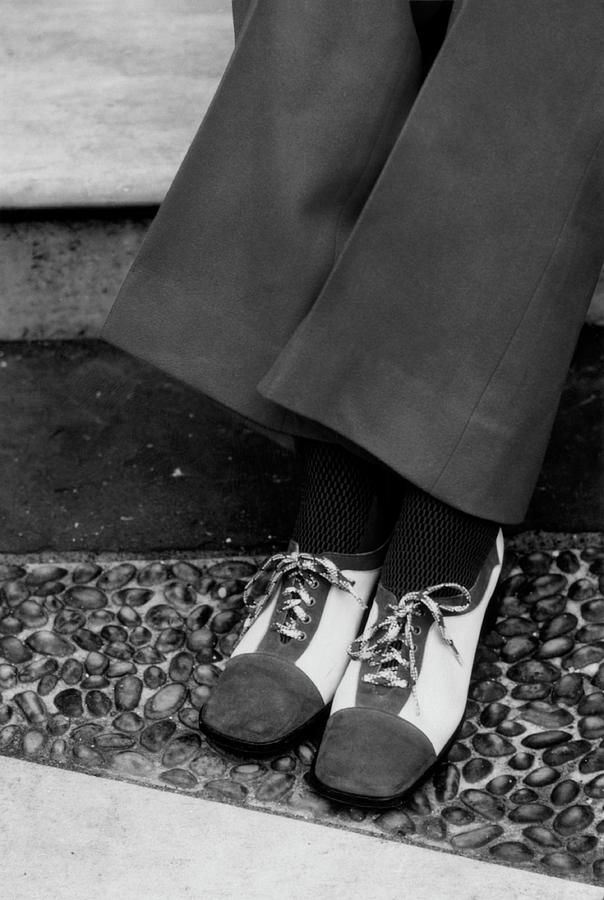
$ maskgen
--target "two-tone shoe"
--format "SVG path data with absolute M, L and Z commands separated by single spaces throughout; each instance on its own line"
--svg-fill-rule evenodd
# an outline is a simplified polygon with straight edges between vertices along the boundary
M 446 751 L 462 719 L 467 700 L 471 671 L 483 620 L 502 568 L 503 538 L 501 530 L 472 588 L 456 584 L 427 585 L 424 590 L 412 591 L 398 598 L 379 583 L 363 634 L 350 647 L 351 660 L 332 702 L 331 712 L 310 776 L 315 788 L 332 799 L 352 804 L 379 807 L 398 805 Z
M 318 554 L 301 553 L 297 544 L 291 541 L 286 552 L 272 555 L 245 587 L 244 598 L 249 611 L 241 637 L 200 714 L 200 729 L 216 745 L 232 752 L 256 755 L 275 752 L 295 742 L 307 731 L 326 719 L 333 696 L 349 661 L 348 647 L 361 631 L 378 580 L 387 542 L 376 551 L 353 554 L 326 552 Z

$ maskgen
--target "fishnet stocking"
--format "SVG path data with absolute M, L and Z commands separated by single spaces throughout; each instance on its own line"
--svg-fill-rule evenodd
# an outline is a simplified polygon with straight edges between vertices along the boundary
M 324 552 L 355 553 L 376 549 L 388 537 L 396 520 L 400 503 L 399 479 L 393 474 L 389 474 L 380 466 L 364 460 L 337 444 L 298 438 L 296 442 L 301 480 L 301 500 L 291 539 L 298 542 L 301 552 L 316 553 Z
M 458 583 L 468 588 L 472 586 L 496 538 L 498 527 L 495 523 L 466 514 L 434 498 L 430 495 L 410 485 L 404 496 L 399 518 L 396 524 L 382 570 L 381 583 L 398 597 L 408 591 L 421 589 L 436 584 L 449 581 Z

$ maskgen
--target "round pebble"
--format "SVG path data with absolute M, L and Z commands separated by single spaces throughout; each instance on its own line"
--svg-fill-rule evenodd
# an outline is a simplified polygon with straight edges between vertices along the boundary
M 207 574 L 213 578 L 219 580 L 235 580 L 246 581 L 252 577 L 258 569 L 248 561 L 228 560 L 226 561 L 214 564 L 208 568 Z
M 592 799 L 604 799 L 604 772 L 584 785 L 585 794 Z M 577 785 L 577 795 L 579 791 L 579 789 Z M 574 797 L 570 798 L 574 800 Z
M 509 759 L 508 763 L 511 768 L 521 771 L 529 769 L 532 765 L 534 758 L 533 754 L 522 752 L 517 753 Z
M 160 779 L 166 783 L 179 789 L 188 790 L 195 788 L 198 783 L 197 779 L 190 771 L 180 768 L 176 768 L 160 773 Z
M 486 733 L 482 732 L 475 735 L 472 739 L 472 744 L 476 752 L 486 757 L 496 757 L 505 756 L 514 752 L 514 746 L 512 742 L 498 734 L 494 733 Z M 482 762 L 487 762 L 483 759 Z
M 139 648 L 149 644 L 153 636 L 151 631 L 145 626 L 136 626 L 130 633 L 129 639 L 132 646 Z
M 145 716 L 150 720 L 166 718 L 176 713 L 184 703 L 186 696 L 186 690 L 185 686 L 181 684 L 172 683 L 166 685 L 158 690 L 153 696 L 148 699 L 145 705 Z
M 489 852 L 497 859 L 512 863 L 522 863 L 527 862 L 533 858 L 533 851 L 526 845 L 520 842 L 512 841 L 507 841 L 490 847 Z
M 29 647 L 25 646 L 19 638 L 11 635 L 0 637 L 0 659 L 4 659 L 9 663 L 18 664 L 32 660 L 32 653 Z
M 178 561 L 171 564 L 171 570 L 174 577 L 197 590 L 202 586 L 203 580 L 203 576 L 201 570 L 191 563 L 184 561 Z
M 499 798 L 495 797 L 484 791 L 475 789 L 468 789 L 461 792 L 459 799 L 469 808 L 474 812 L 490 821 L 499 821 L 505 815 L 505 805 Z
M 22 742 L 22 751 L 25 756 L 31 758 L 39 756 L 46 744 L 46 735 L 38 729 L 26 729 Z
M 556 770 L 547 766 L 543 766 L 534 770 L 524 778 L 524 783 L 530 787 L 540 788 L 552 784 L 559 779 L 560 773 Z
M 144 684 L 150 689 L 155 690 L 165 684 L 167 677 L 165 672 L 157 666 L 153 665 L 144 670 L 143 677 Z
M 527 659 L 533 655 L 538 645 L 537 639 L 531 635 L 519 635 L 507 639 L 506 643 L 501 650 L 501 658 L 506 662 L 511 663 L 515 663 L 523 659 Z
M 163 590 L 163 595 L 168 604 L 174 607 L 181 615 L 186 617 L 193 609 L 197 602 L 197 596 L 195 590 L 190 586 L 178 581 L 174 581 L 166 585 Z
M 141 617 L 135 609 L 124 604 L 119 610 L 117 616 L 120 623 L 127 628 L 133 628 L 139 626 L 141 623 Z
M 536 658 L 543 659 L 559 658 L 567 654 L 573 649 L 574 643 L 574 639 L 568 635 L 554 638 L 543 643 L 539 648 L 536 654 Z
M 583 686 L 583 676 L 578 673 L 568 673 L 563 675 L 557 683 L 553 685 L 551 695 L 553 704 L 560 702 L 571 705 L 576 704 L 583 695 L 584 691 Z
M 51 581 L 57 581 L 67 575 L 67 570 L 61 567 L 51 564 L 37 565 L 25 576 L 25 583 L 30 586 L 37 587 Z
M 39 682 L 37 688 L 38 695 L 43 697 L 48 695 L 54 691 L 57 685 L 59 680 L 57 676 L 53 674 L 47 674 L 42 677 Z
M 582 603 L 581 610 L 582 617 L 588 622 L 604 623 L 604 597 L 598 597 L 583 604 Z
M 125 659 L 112 659 L 106 673 L 109 678 L 121 678 L 127 675 L 133 674 L 137 671 L 136 666 L 132 661 Z
M 599 642 L 594 644 L 585 645 L 577 649 L 562 660 L 563 667 L 567 669 L 581 669 L 593 664 L 601 661 L 604 657 L 604 642 Z
M 556 832 L 563 836 L 569 836 L 585 829 L 594 821 L 594 813 L 592 809 L 585 805 L 579 804 L 570 806 L 558 813 L 553 822 L 553 827 Z
M 376 818 L 374 824 L 383 831 L 404 836 L 414 834 L 416 830 L 415 824 L 409 815 L 401 809 L 387 811 Z
M 164 582 L 168 576 L 168 568 L 164 563 L 158 562 L 153 562 L 140 569 L 136 577 L 137 582 L 143 587 L 154 587 Z
M 566 872 L 571 872 L 581 868 L 581 861 L 573 854 L 562 851 L 557 851 L 544 856 L 542 861 L 548 868 L 559 871 Z
M 91 715 L 98 717 L 106 716 L 112 710 L 112 704 L 110 698 L 100 690 L 92 690 L 87 693 L 85 699 L 86 707 Z
M 43 700 L 33 691 L 25 691 L 14 695 L 13 699 L 21 711 L 28 722 L 32 724 L 42 724 L 47 719 L 47 710 Z
M 93 587 L 79 585 L 66 589 L 63 596 L 68 606 L 83 611 L 99 609 L 107 605 L 108 599 L 104 592 Z
M 88 583 L 98 577 L 102 570 L 102 568 L 96 564 L 83 562 L 76 565 L 72 573 L 72 580 L 74 584 L 79 585 Z
M 101 590 L 106 591 L 118 590 L 126 585 L 136 575 L 136 567 L 132 564 L 128 563 L 124 563 L 115 566 L 101 574 L 97 581 L 97 585 Z
M 193 609 L 189 614 L 186 621 L 187 628 L 191 631 L 195 631 L 204 627 L 211 617 L 213 610 L 211 606 L 204 604 Z
M 493 764 L 487 759 L 482 759 L 478 757 L 473 757 L 463 765 L 463 774 L 464 778 L 467 783 L 474 784 L 488 777 L 493 772 Z
M 185 639 L 185 633 L 182 629 L 170 628 L 166 628 L 161 631 L 156 640 L 155 646 L 158 651 L 165 654 L 171 654 L 178 650 L 184 645 Z
M 538 601 L 531 607 L 530 612 L 531 617 L 537 622 L 541 622 L 563 612 L 567 605 L 567 598 L 565 594 L 557 594 Z
M 116 681 L 114 691 L 115 705 L 118 710 L 133 710 L 137 707 L 142 694 L 143 685 L 140 679 L 134 675 L 125 675 Z
M 184 683 L 188 682 L 192 675 L 194 663 L 194 658 L 190 653 L 183 651 L 174 655 L 170 662 L 169 669 L 169 676 L 172 681 Z
M 153 771 L 153 766 L 152 762 L 139 752 L 132 750 L 126 750 L 115 755 L 113 759 L 113 767 L 119 772 L 123 774 L 139 777 L 148 775 Z
M 442 813 L 441 813 L 444 820 L 451 825 L 458 826 L 464 826 L 470 824 L 475 821 L 475 816 L 470 810 L 455 806 L 443 808 Z
M 453 848 L 459 850 L 476 849 L 485 846 L 495 839 L 501 836 L 504 832 L 502 827 L 494 824 L 486 825 L 454 835 L 451 839 L 451 844 Z
M 7 615 L 0 619 L 0 632 L 9 635 L 18 635 L 25 627 L 22 621 L 15 616 L 11 615 Z
M 87 651 L 100 650 L 103 644 L 103 640 L 99 635 L 87 628 L 83 627 L 72 633 L 72 640 L 82 649 Z
M 586 755 L 579 763 L 579 769 L 582 773 L 587 774 L 595 773 L 600 771 L 604 771 L 604 748 L 597 748 Z
M 80 681 L 84 673 L 84 667 L 80 661 L 69 657 L 63 664 L 60 671 L 60 676 L 64 683 L 68 685 L 75 685 Z
M 178 717 L 180 722 L 186 727 L 192 730 L 197 730 L 199 725 L 199 710 L 191 707 L 184 707 L 179 710 Z
M 4 584 L 0 593 L 2 597 L 9 607 L 14 608 L 30 596 L 30 592 L 27 586 L 22 581 L 12 581 Z
M 94 742 L 95 746 L 104 751 L 116 751 L 129 749 L 135 745 L 135 740 L 127 735 L 115 732 L 107 732 L 96 736 Z
M 241 618 L 240 614 L 233 610 L 217 613 L 210 622 L 210 627 L 213 632 L 220 635 L 228 633 Z
M 567 779 L 558 783 L 553 789 L 550 796 L 551 802 L 557 806 L 564 806 L 573 802 L 580 792 L 580 786 L 575 780 Z
M 165 604 L 158 604 L 148 609 L 145 615 L 145 621 L 153 630 L 160 631 L 167 628 L 177 628 L 183 626 L 183 620 L 177 611 L 173 608 Z
M 571 550 L 563 550 L 556 556 L 556 565 L 563 573 L 570 574 L 576 573 L 580 567 L 580 563 L 575 553 Z
M 242 803 L 246 800 L 248 793 L 248 788 L 243 784 L 225 779 L 209 780 L 204 786 L 204 796 L 210 799 L 229 802 Z
M 558 680 L 560 674 L 557 668 L 551 662 L 531 659 L 532 660 L 524 660 L 511 666 L 508 670 L 508 677 L 513 681 L 522 684 L 531 684 L 535 683 L 544 684 L 548 684 Z M 503 697 L 505 694 L 505 688 L 504 690 Z
M 0 732 L 0 749 L 6 749 L 15 750 L 20 746 L 22 731 L 23 730 L 16 725 L 6 725 Z
M 575 759 L 585 754 L 590 748 L 590 743 L 582 738 L 581 740 L 568 741 L 566 744 L 549 748 L 543 753 L 543 760 L 547 765 L 556 766 L 562 765 Z
M 138 714 L 132 711 L 123 712 L 113 720 L 113 726 L 119 731 L 130 734 L 140 731 L 144 726 L 144 721 Z
M 531 749 L 541 749 L 555 746 L 570 741 L 571 735 L 567 732 L 559 730 L 547 730 L 528 735 L 521 740 L 522 745 Z
M 489 680 L 476 683 L 471 686 L 469 694 L 470 698 L 481 703 L 488 703 L 500 700 L 506 695 L 505 687 L 501 683 Z
M 441 802 L 448 802 L 454 799 L 457 795 L 459 789 L 460 777 L 459 769 L 454 764 L 446 764 L 438 768 L 434 776 L 433 780 L 436 798 Z
M 48 616 L 44 608 L 34 599 L 29 599 L 24 601 L 15 608 L 14 615 L 26 626 L 30 628 L 40 628 L 48 622 Z
M 26 640 L 26 644 L 35 652 L 54 657 L 62 658 L 70 655 L 74 649 L 73 644 L 64 637 L 51 631 L 37 631 L 29 636 Z
M 495 796 L 502 796 L 508 793 L 516 785 L 516 777 L 508 774 L 503 774 L 498 776 L 497 776 L 487 783 L 486 788 L 487 791 Z
M 53 629 L 58 633 L 64 635 L 71 635 L 85 625 L 86 619 L 85 615 L 78 610 L 68 609 L 62 609 L 57 614 L 54 622 Z
M 168 768 L 179 767 L 194 758 L 199 753 L 201 746 L 201 740 L 199 735 L 188 732 L 173 739 L 165 751 L 162 758 L 162 764 Z
M 553 704 L 548 703 L 544 701 L 537 700 L 526 704 L 521 707 L 519 714 L 519 718 L 545 728 L 558 729 L 564 726 L 571 724 L 573 720 L 572 714 L 567 710 Z
M 54 703 L 57 710 L 64 715 L 70 718 L 75 718 L 83 715 L 83 710 L 82 697 L 79 691 L 71 687 L 56 694 L 54 698 Z
M 530 825 L 522 830 L 522 834 L 530 840 L 543 848 L 555 848 L 561 846 L 561 839 L 548 828 L 542 825 Z
M 502 722 L 506 718 L 511 708 L 506 704 L 498 702 L 493 702 L 486 705 L 483 709 L 480 715 L 480 722 L 483 727 L 488 728 L 494 728 Z
M 572 853 L 582 855 L 589 853 L 598 846 L 598 840 L 594 835 L 584 834 L 578 834 L 568 839 L 567 844 L 567 850 Z
M 255 799 L 260 802 L 276 802 L 283 799 L 291 794 L 295 783 L 295 777 L 291 774 L 274 771 L 268 774 L 256 790 L 255 795 Z
M 153 599 L 154 595 L 153 591 L 148 590 L 141 588 L 127 588 L 116 591 L 113 596 L 118 603 L 131 608 L 138 608 L 144 606 Z
M 176 724 L 170 720 L 160 720 L 145 727 L 140 736 L 140 741 L 141 745 L 151 752 L 156 753 L 163 749 L 168 743 L 173 736 L 176 730 Z
M 17 681 L 17 671 L 14 666 L 7 664 L 0 664 L 0 689 L 10 689 L 16 685 Z

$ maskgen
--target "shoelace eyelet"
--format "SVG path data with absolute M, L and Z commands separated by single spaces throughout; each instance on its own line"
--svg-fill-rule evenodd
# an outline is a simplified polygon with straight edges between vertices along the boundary
M 306 579 L 309 586 L 314 589 L 318 587 L 319 583 L 317 579 L 312 575 L 307 575 Z
M 306 640 L 307 639 L 307 635 L 304 633 L 302 633 L 296 637 L 296 640 L 300 642 L 302 642 Z

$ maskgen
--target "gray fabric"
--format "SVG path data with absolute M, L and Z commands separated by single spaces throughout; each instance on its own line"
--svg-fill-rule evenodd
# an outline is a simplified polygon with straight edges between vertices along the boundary
M 292 446 L 291 434 L 340 440 L 374 456 L 434 496 L 475 515 L 506 523 L 522 519 L 537 476 L 572 351 L 604 257 L 604 83 L 603 62 L 604 4 L 595 0 L 505 0 L 468 0 L 456 5 L 447 36 L 423 85 L 421 53 L 408 4 L 399 0 L 325 2 L 321 0 L 248 0 L 237 0 L 237 45 L 215 98 L 152 227 L 101 335 L 106 339 L 176 375 Z

